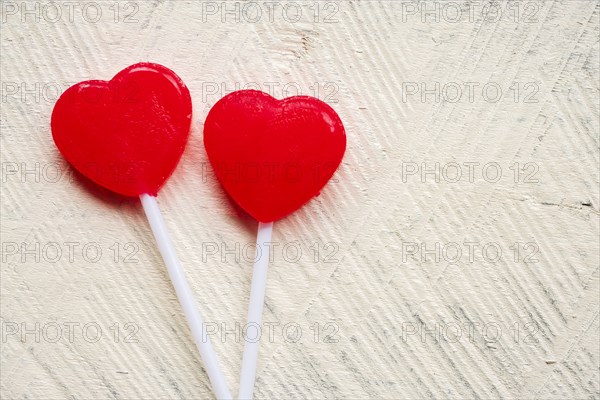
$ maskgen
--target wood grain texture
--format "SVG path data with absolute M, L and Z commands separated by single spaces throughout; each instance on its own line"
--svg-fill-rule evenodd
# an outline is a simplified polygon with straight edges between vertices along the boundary
M 236 392 L 243 345 L 242 335 L 249 291 L 256 224 L 229 202 L 211 172 L 202 141 L 203 122 L 210 107 L 222 96 L 238 88 L 258 87 L 280 98 L 300 91 L 329 102 L 340 115 L 347 129 L 348 147 L 342 166 L 322 194 L 293 215 L 275 224 L 274 240 L 278 242 L 269 274 L 263 331 L 255 394 L 257 398 L 448 399 L 483 398 L 537 399 L 600 398 L 599 233 L 599 45 L 600 3 L 596 1 L 537 0 L 506 2 L 362 1 L 258 3 L 190 1 L 108 1 L 56 2 L 61 18 L 43 2 L 2 2 L 0 33 L 2 191 L 1 343 L 0 398 L 63 399 L 212 398 L 211 390 L 139 202 L 116 197 L 93 187 L 72 172 L 52 143 L 49 120 L 56 94 L 73 83 L 89 79 L 109 79 L 125 66 L 141 61 L 159 62 L 173 69 L 189 85 L 194 105 L 192 136 L 179 167 L 159 196 L 160 205 L 202 312 L 232 391 Z

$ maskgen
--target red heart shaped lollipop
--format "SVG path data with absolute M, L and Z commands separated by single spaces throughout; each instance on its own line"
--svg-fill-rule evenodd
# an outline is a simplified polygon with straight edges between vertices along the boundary
M 345 152 L 346 140 L 344 127 L 336 112 L 325 103 L 313 97 L 299 96 L 278 100 L 263 92 L 254 90 L 241 90 L 225 96 L 214 105 L 207 116 L 204 129 L 204 143 L 209 159 L 217 177 L 226 191 L 243 209 L 260 222 L 271 222 L 286 216 L 300 207 L 318 193 L 331 177 L 339 165 Z
M 204 326 L 196 305 L 196 301 L 170 239 L 156 199 L 156 194 L 174 170 L 183 152 L 188 139 L 192 114 L 191 98 L 188 89 L 174 72 L 158 64 L 140 63 L 131 66 L 118 73 L 111 81 L 85 81 L 71 87 L 58 99 L 53 111 L 51 124 L 54 141 L 65 158 L 77 169 L 96 183 L 115 192 L 129 196 L 139 196 L 180 303 L 217 398 L 230 399 L 231 395 L 209 339 L 203 336 Z
M 147 194 L 154 196 L 173 172 L 183 152 L 188 139 L 192 113 L 191 99 L 187 87 L 174 72 L 158 64 L 138 63 L 121 71 L 110 81 L 91 80 L 79 83 L 69 88 L 57 101 L 52 114 L 51 126 L 54 141 L 65 158 L 79 171 L 98 184 L 115 192 L 128 196 Z

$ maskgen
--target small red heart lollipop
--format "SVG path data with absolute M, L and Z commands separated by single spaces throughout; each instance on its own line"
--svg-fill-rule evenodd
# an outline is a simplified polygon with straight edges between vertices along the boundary
M 299 96 L 278 100 L 263 92 L 252 90 L 244 90 L 231 93 L 216 103 L 210 111 L 205 122 L 204 135 L 205 148 L 217 177 L 225 189 L 236 202 L 259 222 L 257 237 L 257 255 L 255 260 L 250 295 L 247 326 L 260 326 L 264 303 L 270 246 L 273 222 L 293 212 L 317 194 L 331 177 L 339 165 L 345 152 L 346 138 L 343 124 L 335 111 L 324 102 L 308 96 Z M 259 346 L 258 340 L 245 340 L 238 399 L 252 399 Z
M 79 83 L 69 88 L 58 100 L 53 110 L 51 124 L 54 141 L 65 158 L 80 172 L 98 184 L 115 192 L 128 196 L 147 194 L 154 196 L 173 172 L 179 161 L 188 139 L 192 114 L 192 106 L 189 91 L 180 78 L 172 71 L 161 65 L 149 63 L 138 63 L 121 71 L 110 81 L 91 80 Z
M 128 196 L 139 196 L 186 318 L 216 395 L 220 398 L 232 398 L 209 339 L 204 336 L 204 325 L 197 309 L 196 301 L 187 281 L 170 239 L 155 196 L 177 166 L 188 139 L 192 114 L 192 106 L 189 91 L 180 78 L 172 71 L 158 64 L 140 63 L 126 68 L 109 81 L 94 80 L 82 82 L 71 87 L 59 98 L 52 113 L 51 126 L 54 140 L 59 150 L 74 167 L 94 182 L 115 192 Z
M 214 105 L 207 116 L 204 129 L 204 143 L 209 159 L 217 177 L 226 191 L 243 209 L 260 222 L 271 222 L 286 216 L 300 207 L 318 193 L 331 177 L 341 162 L 346 147 L 346 138 L 343 124 L 334 110 L 327 104 L 313 97 L 299 96 L 278 100 L 263 92 L 254 90 L 241 90 L 227 95 Z

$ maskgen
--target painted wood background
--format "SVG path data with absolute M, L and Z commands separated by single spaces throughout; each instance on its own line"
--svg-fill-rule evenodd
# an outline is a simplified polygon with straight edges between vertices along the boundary
M 295 214 L 275 224 L 276 248 L 269 272 L 256 398 L 440 399 L 495 398 L 528 399 L 599 398 L 599 28 L 600 2 L 592 0 L 438 1 L 302 1 L 280 2 L 188 1 L 1 1 L 1 216 L 2 234 L 1 301 L 2 347 L 0 396 L 7 399 L 199 399 L 213 396 L 139 202 L 109 195 L 73 174 L 52 143 L 49 120 L 54 101 L 70 84 L 87 79 L 107 79 L 134 62 L 152 61 L 171 67 L 190 87 L 194 105 L 192 136 L 181 163 L 158 199 L 232 390 L 237 391 L 256 224 L 230 204 L 208 166 L 202 140 L 203 122 L 211 106 L 222 96 L 238 88 L 258 88 L 280 98 L 301 93 L 324 99 L 338 111 L 347 128 L 348 148 L 343 164 L 321 195 Z

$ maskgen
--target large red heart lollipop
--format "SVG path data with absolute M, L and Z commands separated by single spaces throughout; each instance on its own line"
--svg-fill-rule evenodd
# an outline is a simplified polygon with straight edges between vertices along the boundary
M 58 100 L 53 110 L 51 124 L 54 141 L 65 158 L 78 170 L 93 181 L 115 192 L 128 196 L 147 194 L 154 196 L 173 172 L 183 152 L 188 139 L 192 113 L 192 106 L 189 91 L 180 78 L 172 71 L 161 65 L 149 63 L 138 63 L 121 71 L 110 81 L 91 80 L 79 83 L 69 88 Z
M 58 99 L 52 114 L 51 125 L 54 141 L 65 158 L 78 170 L 101 186 L 126 196 L 139 196 L 170 277 L 209 377 L 218 398 L 230 399 L 231 395 L 209 339 L 205 337 L 202 319 L 196 308 L 196 301 L 178 259 L 156 200 L 157 193 L 176 167 L 188 140 L 192 113 L 192 106 L 189 91 L 180 78 L 172 71 L 158 64 L 140 63 L 126 68 L 109 81 L 94 80 L 82 82 L 71 87 Z
M 231 93 L 216 103 L 208 114 L 204 129 L 204 143 L 210 161 L 220 182 L 232 198 L 253 217 L 258 220 L 257 249 L 251 286 L 247 326 L 260 326 L 264 302 L 270 247 L 265 245 L 271 241 L 273 222 L 293 212 L 317 194 L 331 177 L 339 165 L 345 152 L 346 138 L 343 124 L 334 110 L 323 102 L 315 98 L 304 96 L 291 97 L 280 101 L 263 92 L 252 90 L 244 90 Z M 259 348 L 257 340 L 245 340 L 238 399 L 252 399 Z
M 260 222 L 271 222 L 286 216 L 300 207 L 318 193 L 331 177 L 340 163 L 345 152 L 346 138 L 342 122 L 334 110 L 325 103 L 313 97 L 299 96 L 278 100 L 263 92 L 254 90 L 241 90 L 225 96 L 214 105 L 207 116 L 204 129 L 204 143 L 209 158 L 217 177 L 227 192 L 243 209 Z

